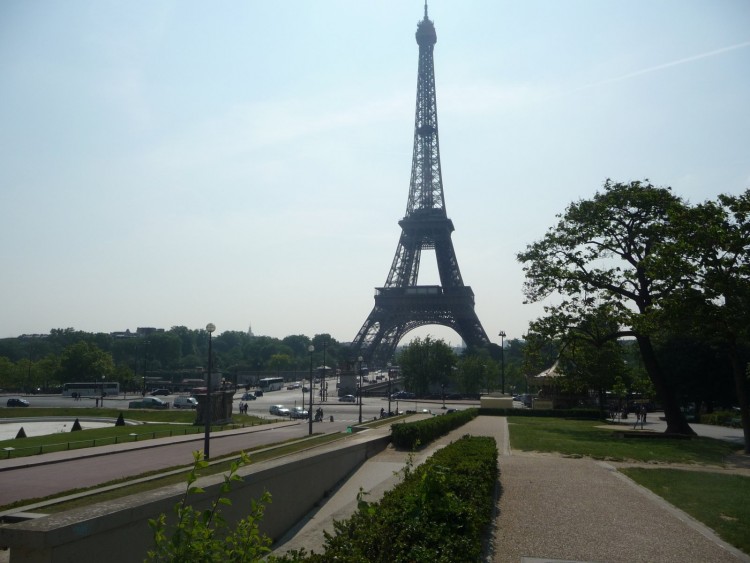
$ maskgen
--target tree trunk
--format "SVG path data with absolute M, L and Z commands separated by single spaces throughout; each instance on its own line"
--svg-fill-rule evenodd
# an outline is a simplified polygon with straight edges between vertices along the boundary
M 674 390 L 666 382 L 661 368 L 656 357 L 651 340 L 648 336 L 636 336 L 637 340 L 646 371 L 662 403 L 667 425 L 666 434 L 696 435 L 695 431 L 689 425 L 676 397 Z
M 750 409 L 748 403 L 748 396 L 746 384 L 747 372 L 742 365 L 735 345 L 730 345 L 729 350 L 729 356 L 735 383 L 736 391 L 740 409 L 740 414 L 744 437 L 745 446 L 744 450 L 746 454 L 750 454 Z

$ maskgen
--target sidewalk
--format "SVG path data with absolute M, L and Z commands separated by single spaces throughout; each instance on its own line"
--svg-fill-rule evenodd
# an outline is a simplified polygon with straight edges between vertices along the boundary
M 413 463 L 419 464 L 437 449 L 467 434 L 493 436 L 498 444 L 502 495 L 498 505 L 499 513 L 493 526 L 493 551 L 486 560 L 495 563 L 515 562 L 536 563 L 556 561 L 621 562 L 750 562 L 750 557 L 727 545 L 709 529 L 619 473 L 612 464 L 589 459 L 571 459 L 555 455 L 510 451 L 506 418 L 481 416 L 446 436 L 417 454 Z M 333 531 L 332 519 L 345 519 L 356 510 L 356 497 L 360 487 L 369 493 L 367 501 L 376 501 L 400 479 L 393 474 L 404 467 L 409 454 L 389 448 L 370 459 L 309 518 L 274 546 L 276 554 L 300 548 L 322 552 L 324 530 Z M 658 428 L 658 418 L 651 427 Z

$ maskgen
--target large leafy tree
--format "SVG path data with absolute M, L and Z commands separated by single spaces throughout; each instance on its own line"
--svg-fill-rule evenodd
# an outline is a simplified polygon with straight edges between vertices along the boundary
M 101 381 L 103 377 L 110 380 L 114 372 L 114 365 L 111 354 L 104 352 L 95 345 L 84 341 L 80 341 L 65 348 L 61 356 L 58 374 L 61 383 L 78 381 L 83 382 Z
M 690 275 L 684 287 L 673 295 L 670 319 L 683 322 L 682 329 L 690 327 L 702 338 L 711 340 L 729 361 L 733 375 L 745 438 L 745 450 L 750 454 L 750 405 L 748 395 L 748 348 L 750 344 L 750 244 L 750 189 L 737 196 L 721 195 L 715 200 L 683 210 L 678 223 L 681 244 L 676 245 L 674 253 L 689 257 Z
M 517 258 L 523 263 L 526 276 L 524 290 L 528 302 L 539 302 L 553 295 L 559 296 L 559 302 L 546 307 L 547 316 L 559 319 L 555 325 L 560 333 L 577 330 L 581 323 L 600 314 L 604 303 L 615 327 L 608 338 L 613 339 L 629 336 L 636 338 L 645 369 L 663 405 L 669 433 L 694 434 L 681 410 L 674 388 L 670 386 L 655 353 L 652 336 L 657 326 L 662 304 L 684 281 L 683 269 L 679 255 L 665 250 L 676 238 L 670 215 L 683 209 L 686 205 L 667 188 L 658 188 L 647 182 L 614 183 L 608 180 L 593 198 L 572 203 L 542 239 L 528 246 Z
M 416 338 L 408 344 L 399 356 L 398 362 L 404 379 L 405 387 L 419 394 L 427 392 L 431 385 L 443 385 L 448 383 L 453 368 L 456 364 L 457 358 L 452 349 L 441 339 L 435 340 L 428 335 L 424 339 Z
M 606 398 L 605 392 L 612 389 L 616 382 L 630 381 L 625 358 L 625 350 L 619 341 L 613 339 L 612 335 L 618 332 L 619 328 L 613 320 L 613 316 L 606 306 L 600 306 L 590 311 L 588 318 L 576 319 L 570 318 L 566 315 L 550 315 L 532 323 L 529 330 L 538 332 L 542 341 L 545 336 L 559 339 L 558 370 L 565 376 L 561 383 L 568 392 L 581 393 L 589 389 L 595 389 L 599 394 L 600 406 L 605 408 Z

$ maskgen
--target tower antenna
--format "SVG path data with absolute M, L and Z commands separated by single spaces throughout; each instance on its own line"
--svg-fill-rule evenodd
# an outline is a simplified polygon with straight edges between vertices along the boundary
M 428 19 L 428 11 L 427 0 L 425 0 L 424 10 L 424 14 L 425 20 Z

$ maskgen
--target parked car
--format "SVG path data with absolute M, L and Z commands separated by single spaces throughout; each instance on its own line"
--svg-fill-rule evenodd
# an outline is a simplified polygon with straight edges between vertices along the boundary
M 162 400 L 156 397 L 149 397 L 147 396 L 142 399 L 134 401 L 129 402 L 129 408 L 160 409 L 165 409 L 169 408 L 169 403 Z
M 294 407 L 291 411 L 291 418 L 296 419 L 307 419 L 309 415 L 309 412 L 301 407 Z
M 21 398 L 9 398 L 7 401 L 7 407 L 29 407 L 30 403 L 26 400 Z
M 352 402 L 352 403 L 356 402 L 356 400 L 355 396 L 351 395 L 344 395 L 339 398 L 340 403 L 341 402 Z
M 195 397 L 187 396 L 177 396 L 174 400 L 172 406 L 177 409 L 181 408 L 196 409 L 198 405 L 198 401 Z
M 171 391 L 167 389 L 156 389 L 152 391 L 151 391 L 150 395 L 153 396 L 166 396 L 171 394 Z
M 241 400 L 246 400 L 244 401 L 252 400 L 256 400 L 256 398 L 257 398 L 255 394 L 248 392 L 247 392 L 242 395 Z
M 290 415 L 290 411 L 282 405 L 272 405 L 269 409 L 270 414 L 272 414 L 280 416 L 288 416 Z
M 298 389 L 302 386 L 301 385 L 300 383 L 292 383 L 287 386 L 287 390 L 291 390 Z

